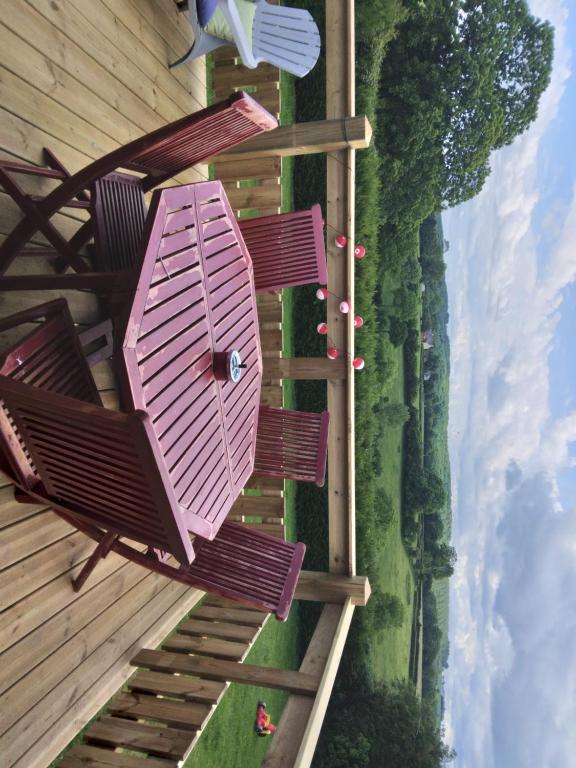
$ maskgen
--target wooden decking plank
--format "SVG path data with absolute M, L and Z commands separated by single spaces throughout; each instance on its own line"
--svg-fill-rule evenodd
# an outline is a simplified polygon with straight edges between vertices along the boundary
M 141 124 L 144 129 L 177 119 L 183 114 L 168 98 L 160 100 L 154 86 L 127 58 L 86 22 L 73 5 L 62 0 L 55 4 L 48 0 L 35 0 L 33 7 L 25 3 L 13 4 L 27 6 L 17 13 L 11 13 L 3 22 L 8 26 L 21 25 L 25 19 L 36 30 L 32 44 L 45 50 L 48 56 L 66 68 L 74 77 L 78 78 L 109 103 L 115 103 L 122 115 L 128 113 Z
M 95 619 L 113 602 L 119 599 L 142 579 L 142 570 L 125 561 L 123 567 L 89 590 L 89 594 L 71 604 L 42 624 L 20 641 L 5 651 L 1 658 L 0 669 L 0 694 L 21 678 L 33 672 L 34 668 L 72 638 L 88 624 Z
M 71 583 L 73 578 L 77 576 L 85 561 L 94 548 L 95 543 L 79 532 L 60 544 L 55 550 L 61 558 L 60 563 L 61 570 L 50 580 L 49 576 L 51 572 L 44 569 L 45 579 L 38 573 L 26 573 L 24 567 L 27 562 L 32 569 L 34 560 L 24 562 L 15 567 L 28 576 L 25 582 L 35 584 L 36 588 L 5 611 L 0 622 L 0 653 L 15 644 L 60 611 L 80 600 L 88 600 L 92 590 L 100 582 L 126 564 L 124 559 L 113 552 L 97 566 L 83 590 L 79 594 L 73 591 Z M 44 560 L 46 566 L 52 566 L 51 558 L 45 550 Z M 5 586 L 4 579 L 0 579 L 0 599 Z M 131 564 L 130 567 L 140 571 L 139 566 Z M 70 552 L 70 543 L 74 546 L 74 552 Z M 52 550 L 51 557 L 57 557 Z M 8 573 L 13 575 L 14 569 Z
M 3 571 L 20 560 L 27 557 L 53 543 L 70 535 L 73 530 L 69 524 L 49 511 L 45 510 L 12 526 L 3 530 L 0 540 L 0 570 Z
M 150 26 L 161 35 L 167 50 L 173 50 L 175 59 L 181 56 L 190 46 L 193 40 L 193 33 L 187 14 L 178 12 L 173 0 L 154 0 L 144 3 L 140 0 L 130 0 L 130 4 L 144 17 L 143 24 L 139 26 L 139 34 L 143 26 Z M 194 71 L 193 86 L 200 92 L 206 94 L 206 75 L 205 66 L 197 66 L 200 62 L 193 60 L 176 69 L 175 73 L 181 73 L 181 82 L 186 83 L 186 76 L 190 76 Z M 104 0 L 109 3 L 115 0 Z M 146 39 L 145 31 L 142 39 Z
M 234 642 L 212 637 L 202 637 L 190 636 L 177 633 L 168 638 L 162 645 L 162 648 L 171 651 L 175 651 L 181 653 L 190 653 L 209 656 L 213 658 L 219 658 L 239 661 L 242 657 L 246 649 L 246 643 Z
M 80 744 L 73 747 L 58 764 L 58 768 L 167 768 L 177 768 L 178 762 L 173 760 L 168 760 L 160 758 L 145 758 L 145 763 L 142 757 L 137 757 L 126 753 L 84 744 Z
M 78 532 L 71 534 L 1 572 L 0 585 L 0 610 L 5 611 L 10 607 L 41 587 L 48 582 L 86 559 L 94 549 L 94 542 Z M 4 628 L 4 621 L 0 629 L 0 650 L 3 646 Z M 52 511 L 40 514 L 53 515 Z
M 197 675 L 208 679 L 235 682 L 273 688 L 278 688 L 293 693 L 309 695 L 314 695 L 318 687 L 319 677 L 315 675 L 280 669 L 275 669 L 211 658 L 143 649 L 131 660 L 133 665 L 146 667 L 156 671 L 166 671 Z
M 210 711 L 209 705 L 186 701 L 177 701 L 166 698 L 161 698 L 143 693 L 127 692 L 121 692 L 112 699 L 109 705 L 109 711 L 115 715 L 140 720 L 148 720 L 162 723 L 177 728 L 196 731 Z
M 229 622 L 254 626 L 259 626 L 264 620 L 269 615 L 261 611 L 237 608 L 227 608 L 223 609 L 206 605 L 202 605 L 195 609 L 194 614 L 195 618 L 215 619 Z
M 249 642 L 253 639 L 257 630 L 252 626 L 242 626 L 225 622 L 205 621 L 194 618 L 194 613 L 192 618 L 182 623 L 178 628 L 178 632 L 185 635 L 215 637 L 231 640 Z
M 127 687 L 132 690 L 149 692 L 155 694 L 183 698 L 190 701 L 196 701 L 202 703 L 212 704 L 217 702 L 226 688 L 226 684 L 215 681 L 205 680 L 184 675 L 176 675 L 140 669 L 128 680 Z
M 128 119 L 123 119 L 110 103 L 93 92 L 81 81 L 72 76 L 59 62 L 51 60 L 43 49 L 38 49 L 19 36 L 14 28 L 0 23 L 0 42 L 4 53 L 2 63 L 23 81 L 47 94 L 56 102 L 62 105 L 75 115 L 85 119 L 116 142 L 125 143 L 136 138 L 142 132 L 137 124 Z M 58 140 L 66 142 L 65 130 L 62 130 Z M 69 171 L 78 170 L 73 166 Z
M 6 64 L 3 60 L 0 69 L 0 80 L 2 91 L 2 107 L 34 125 L 40 124 L 43 130 L 52 137 L 63 140 L 71 146 L 86 155 L 87 159 L 93 159 L 109 152 L 117 147 L 118 143 L 82 117 L 78 116 L 38 89 L 37 85 L 31 85 L 5 68 Z M 63 125 L 67 128 L 66 133 L 62 129 Z
M 40 299 L 37 291 L 11 291 L 0 293 L 0 316 L 6 316 L 25 309 L 37 306 L 40 301 L 48 301 L 58 298 L 65 298 L 75 321 L 88 324 L 96 323 L 100 316 L 97 299 L 87 292 L 58 290 L 42 292 Z M 25 274 L 26 270 L 19 267 L 19 271 Z M 21 264 L 29 259 L 20 259 Z
M 138 649 L 147 644 L 156 645 L 193 606 L 200 594 L 195 590 L 187 589 L 180 584 L 171 583 L 156 601 L 156 608 L 160 605 L 163 612 L 155 621 L 148 621 L 143 625 L 126 625 L 122 634 L 117 636 L 124 643 L 131 642 L 130 646 L 116 651 L 116 657 L 111 665 L 107 666 L 99 656 L 92 659 L 96 669 L 101 673 L 100 683 L 91 686 L 89 695 L 83 693 L 75 701 L 69 696 L 65 709 L 59 713 L 57 720 L 33 742 L 14 764 L 13 768 L 45 768 L 47 756 L 55 757 L 68 743 L 76 733 L 109 699 L 124 683 L 129 673 L 128 661 Z M 145 626 L 140 635 L 132 631 L 132 626 Z M 73 691 L 75 683 L 73 679 L 70 684 Z M 131 636 L 127 639 L 125 635 L 126 631 Z
M 110 360 L 106 360 L 99 363 L 91 368 L 91 373 L 97 388 L 99 391 L 112 390 L 116 388 L 116 379 L 112 363 Z
M 17 724 L 14 730 L 18 730 L 18 721 L 35 703 L 53 693 L 55 688 L 63 677 L 64 670 L 76 670 L 89 656 L 107 642 L 114 634 L 115 630 L 124 625 L 128 616 L 132 616 L 143 607 L 166 587 L 167 581 L 154 574 L 149 574 L 121 598 L 109 606 L 103 614 L 97 617 L 65 645 L 44 660 L 36 669 L 35 677 L 36 683 L 33 689 L 25 678 L 10 688 L 3 697 L 4 708 L 0 713 L 0 734 Z
M 37 667 L 33 687 L 25 678 L 7 691 L 2 698 L 12 713 L 0 712 L 0 728 L 10 725 L 1 738 L 6 744 L 4 755 L 8 762 L 29 751 L 41 735 L 61 718 L 65 717 L 71 706 L 89 692 L 92 686 L 98 683 L 104 671 L 113 666 L 120 658 L 124 661 L 135 653 L 136 638 L 141 637 L 149 626 L 159 619 L 165 611 L 165 602 L 170 606 L 175 595 L 182 595 L 182 586 L 150 574 L 132 590 L 110 607 L 108 616 L 103 614 L 98 621 L 87 626 L 66 645 Z
M 166 121 L 158 121 L 157 117 L 145 122 L 132 120 L 130 114 L 120 115 L 122 104 L 120 95 L 116 102 L 103 99 L 88 88 L 85 82 L 71 76 L 56 62 L 47 58 L 43 50 L 37 50 L 22 40 L 0 24 L 0 44 L 4 43 L 9 51 L 16 47 L 15 61 L 11 59 L 9 65 L 3 61 L 4 66 L 8 66 L 13 76 L 23 81 L 23 86 L 32 96 L 24 112 L 31 121 L 34 117 L 34 104 L 40 102 L 48 114 L 48 124 L 54 126 L 54 114 L 63 118 L 60 132 L 43 130 L 45 121 L 40 113 L 37 124 L 23 119 L 21 114 L 5 109 L 0 113 L 3 126 L 2 139 L 3 149 L 16 157 L 43 165 L 42 147 L 48 146 L 71 172 L 75 172 L 103 154 L 104 147 L 109 146 L 108 151 L 139 137 L 143 133 L 159 127 Z M 90 144 L 82 141 L 82 150 L 69 140 L 75 131 L 87 132 L 86 124 L 94 126 L 94 148 L 90 151 Z M 199 167 L 180 174 L 177 178 L 181 183 L 189 183 L 205 177 L 204 171 Z M 196 107 L 192 107 L 185 102 L 184 113 L 195 111 Z M 69 213 L 71 218 L 78 218 L 82 212 L 75 210 Z M 17 101 L 20 97 L 11 95 L 6 88 L 8 98 Z M 51 98 L 47 98 L 43 93 L 49 93 Z M 66 83 L 67 88 L 62 88 L 62 82 Z M 34 89 L 39 89 L 34 95 Z
M 8 485 L 0 489 L 0 530 L 14 524 L 33 516 L 48 508 L 44 505 L 23 504 L 14 499 L 14 485 Z
M 106 716 L 90 725 L 85 734 L 85 738 L 91 741 L 143 751 L 147 751 L 157 755 L 181 759 L 184 755 L 191 738 L 191 733 L 168 727 L 162 728 L 132 721 L 122 718 Z
M 99 36 L 104 36 L 112 47 L 113 55 L 117 56 L 117 47 L 122 47 L 122 52 L 140 74 L 136 75 L 146 88 L 150 82 L 157 91 L 158 102 L 171 101 L 179 112 L 183 105 L 190 101 L 192 109 L 202 107 L 199 102 L 190 98 L 190 92 L 169 69 L 166 56 L 162 62 L 153 53 L 150 47 L 144 44 L 138 36 L 129 18 L 126 25 L 120 17 L 123 8 L 124 15 L 132 7 L 128 4 L 120 5 L 116 3 L 110 8 L 102 0 L 98 2 L 74 4 L 74 8 L 82 15 L 90 27 L 90 33 L 95 28 Z M 154 47 L 157 41 L 151 40 Z

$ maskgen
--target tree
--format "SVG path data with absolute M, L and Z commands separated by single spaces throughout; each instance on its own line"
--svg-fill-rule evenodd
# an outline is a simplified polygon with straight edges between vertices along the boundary
M 403 320 L 413 320 L 417 318 L 420 310 L 420 302 L 419 291 L 411 284 L 401 284 L 394 293 L 393 302 L 394 308 L 398 317 Z
M 549 83 L 553 56 L 553 31 L 551 25 L 532 16 L 524 0 L 459 0 L 453 3 L 442 0 L 408 0 L 410 14 L 389 46 L 381 70 L 379 128 L 376 138 L 388 184 L 389 198 L 383 204 L 391 209 L 390 222 L 424 217 L 435 210 L 457 204 L 478 193 L 489 173 L 490 152 L 512 142 L 536 117 L 540 97 Z
M 436 545 L 429 550 L 425 550 L 424 555 L 422 569 L 422 574 L 427 574 L 435 578 L 443 578 L 452 576 L 457 559 L 457 554 L 455 548 L 447 544 L 442 543 Z
M 404 321 L 394 315 L 390 319 L 389 338 L 394 347 L 398 347 L 402 345 L 406 339 L 408 334 L 408 327 L 405 321 Z
M 334 768 L 333 753 L 329 747 L 338 734 L 362 734 L 370 744 L 368 759 L 362 764 L 366 768 L 442 768 L 455 758 L 455 753 L 442 740 L 443 735 L 436 722 L 436 714 L 428 704 L 419 700 L 413 686 L 406 684 L 396 684 L 390 687 L 379 686 L 372 690 L 359 687 L 348 692 L 343 696 L 335 696 L 331 701 L 328 718 L 322 733 L 314 764 L 318 768 Z M 341 739 L 338 746 L 343 746 Z M 342 752 L 337 757 L 342 758 Z
M 347 731 L 336 733 L 327 745 L 322 755 L 322 760 L 333 768 L 364 768 L 369 764 L 370 752 L 370 741 L 361 733 L 347 730 Z
M 401 600 L 395 595 L 389 593 L 385 593 L 378 589 L 376 589 L 371 597 L 369 603 L 373 629 L 378 631 L 386 627 L 391 627 L 398 628 L 402 626 L 404 617 L 404 609 Z
M 432 513 L 440 509 L 446 504 L 447 496 L 444 481 L 430 469 L 425 469 L 422 474 L 418 491 L 418 501 L 420 505 L 426 513 Z
M 408 421 L 410 414 L 409 407 L 403 403 L 391 403 L 381 408 L 382 415 L 386 424 L 391 427 L 399 427 L 404 425 Z

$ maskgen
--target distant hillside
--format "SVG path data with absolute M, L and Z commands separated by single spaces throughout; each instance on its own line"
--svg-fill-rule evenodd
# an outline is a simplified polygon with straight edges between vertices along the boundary
M 439 521 L 427 520 L 427 528 L 434 526 L 434 534 L 440 542 L 449 544 L 451 531 L 451 511 L 450 470 L 448 446 L 448 420 L 450 349 L 447 328 L 449 318 L 444 256 L 448 246 L 444 239 L 441 216 L 437 214 L 426 219 L 420 227 L 420 259 L 422 267 L 423 293 L 423 328 L 432 346 L 425 353 L 423 368 L 424 384 L 423 410 L 424 414 L 424 466 L 432 471 L 442 479 L 446 493 L 446 504 L 439 512 Z M 425 603 L 424 644 L 424 695 L 433 701 L 440 716 L 441 703 L 442 671 L 448 661 L 449 579 L 437 579 L 425 591 L 424 599 Z

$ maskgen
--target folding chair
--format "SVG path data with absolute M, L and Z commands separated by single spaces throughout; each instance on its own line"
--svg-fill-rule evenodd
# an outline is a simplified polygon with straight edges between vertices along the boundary
M 124 278 L 120 272 L 112 282 L 109 274 L 94 274 L 79 252 L 94 235 L 97 266 L 101 272 L 119 270 L 126 264 L 133 264 L 137 256 L 145 218 L 144 193 L 179 173 L 257 134 L 277 127 L 277 121 L 246 93 L 238 92 L 222 102 L 176 121 L 111 152 L 75 174 L 70 175 L 50 152 L 45 151 L 46 168 L 0 160 L 0 183 L 21 209 L 24 216 L 0 246 L 0 290 L 79 288 L 109 291 L 121 288 Z M 55 255 L 59 257 L 61 270 L 69 268 L 75 272 L 69 274 L 6 276 L 6 271 L 19 252 L 31 254 Z M 58 210 L 69 206 L 88 208 L 91 216 L 69 240 L 65 239 L 49 220 Z M 13 177 L 16 173 L 57 179 L 62 183 L 43 199 L 25 194 Z M 39 230 L 49 242 L 52 248 L 25 248 L 26 244 Z M 115 172 L 119 167 L 140 173 L 143 177 Z
M 323 486 L 325 479 L 329 417 L 328 412 L 316 413 L 299 412 L 260 405 L 257 437 L 254 476 L 271 477 L 296 480 L 304 482 L 314 482 L 319 486 Z
M 11 344 L 0 357 L 0 375 L 18 381 L 38 387 L 45 391 L 67 395 L 92 404 L 101 406 L 102 402 L 90 371 L 89 367 L 111 356 L 113 351 L 112 325 L 109 320 L 77 333 L 65 299 L 58 299 L 12 315 L 0 321 L 0 332 L 5 340 L 11 338 Z M 5 451 L 6 457 L 12 457 L 11 471 L 21 484 L 37 483 L 37 471 L 22 444 L 18 433 L 5 407 L 0 407 L 0 444 L 11 449 Z
M 324 236 L 324 223 L 319 205 L 315 204 L 308 210 L 291 213 L 244 219 L 240 219 L 238 223 L 252 260 L 254 271 L 255 286 L 257 293 L 313 283 L 327 284 L 327 272 Z
M 0 363 L 0 464 L 20 489 L 15 496 L 20 502 L 49 504 L 55 512 L 98 542 L 96 548 L 73 583 L 78 591 L 101 558 L 112 550 L 145 567 L 196 588 L 213 592 L 274 613 L 282 620 L 287 617 L 305 552 L 304 544 L 293 544 L 225 521 L 213 541 L 190 536 L 190 523 L 176 506 L 154 453 L 153 436 L 142 411 L 124 415 L 100 407 L 100 399 L 82 350 L 82 341 L 91 348 L 100 332 L 107 341 L 109 328 L 106 323 L 77 337 L 65 300 L 61 299 L 18 314 L 0 322 L 0 333 L 34 322 L 32 330 L 10 348 Z M 121 535 L 145 545 L 145 552 L 120 540 Z M 109 351 L 96 348 L 87 359 L 98 360 Z M 165 561 L 173 554 L 182 565 L 178 567 Z
M 194 36 L 194 43 L 187 53 L 169 66 L 174 67 L 206 54 L 219 47 L 235 43 L 245 67 L 254 68 L 261 62 L 267 62 L 298 77 L 303 77 L 314 67 L 319 57 L 321 46 L 319 30 L 311 14 L 306 10 L 268 4 L 265 0 L 218 0 L 216 10 L 207 18 L 203 18 L 202 7 L 205 3 L 189 0 L 185 7 L 181 5 L 179 10 L 189 9 Z

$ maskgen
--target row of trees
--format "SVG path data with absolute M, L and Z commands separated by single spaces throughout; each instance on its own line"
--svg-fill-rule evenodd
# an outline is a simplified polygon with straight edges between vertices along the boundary
M 371 690 L 354 690 L 334 696 L 329 707 L 327 720 L 322 733 L 314 764 L 319 768 L 421 768 L 438 768 L 445 765 L 453 759 L 455 753 L 442 742 L 442 732 L 438 727 L 434 711 L 424 702 L 418 699 L 412 686 L 398 684 L 391 686 L 376 686 Z

